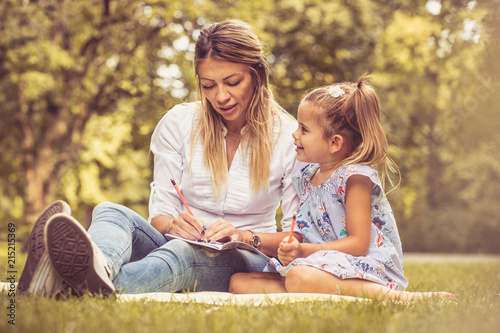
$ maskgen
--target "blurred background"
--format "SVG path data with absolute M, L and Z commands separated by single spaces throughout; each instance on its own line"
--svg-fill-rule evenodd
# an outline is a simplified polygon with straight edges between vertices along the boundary
M 128 206 L 147 218 L 147 207 L 152 171 L 152 157 L 148 149 L 151 134 L 160 118 L 175 104 L 196 99 L 193 59 L 194 44 L 201 29 L 214 22 L 234 18 L 248 22 L 264 43 L 274 89 L 281 105 L 295 116 L 299 100 L 308 89 L 335 82 L 352 81 L 367 71 L 373 75 L 371 81 L 380 95 L 384 125 L 389 137 L 391 153 L 402 172 L 402 185 L 389 195 L 398 223 L 405 252 L 500 253 L 500 185 L 500 93 L 500 0 L 472 1 L 406 0 L 400 1 L 272 0 L 158 0 L 146 1 L 124 0 L 1 0 L 0 9 L 0 234 L 5 241 L 8 222 L 16 223 L 18 243 L 25 241 L 38 214 L 55 199 L 64 199 L 71 205 L 75 217 L 88 227 L 93 206 L 103 201 L 112 201 Z

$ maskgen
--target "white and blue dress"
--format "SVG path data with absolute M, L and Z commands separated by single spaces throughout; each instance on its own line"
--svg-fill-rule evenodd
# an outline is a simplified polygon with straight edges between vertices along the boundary
M 407 287 L 408 282 L 403 273 L 403 257 L 400 238 L 392 210 L 383 192 L 380 179 L 376 170 L 367 165 L 353 164 L 339 168 L 327 181 L 316 187 L 312 186 L 311 178 L 320 166 L 316 164 L 309 164 L 299 171 L 293 178 L 293 182 L 301 201 L 297 212 L 296 225 L 303 238 L 303 243 L 320 243 L 329 242 L 341 239 L 347 236 L 345 204 L 346 183 L 351 175 L 362 175 L 368 177 L 373 182 L 371 212 L 372 210 L 371 238 L 369 250 L 366 256 L 354 256 L 334 250 L 321 250 L 305 258 L 297 258 L 286 266 L 282 266 L 278 259 L 272 259 L 275 268 L 284 277 L 292 267 L 298 265 L 307 265 L 323 270 L 343 279 L 357 278 L 375 282 L 396 290 L 403 290 Z

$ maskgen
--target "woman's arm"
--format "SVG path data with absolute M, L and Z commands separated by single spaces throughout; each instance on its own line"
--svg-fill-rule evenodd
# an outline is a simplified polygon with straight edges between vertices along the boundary
M 280 244 L 284 239 L 287 241 L 289 236 L 289 232 L 277 232 L 279 233 L 265 234 L 257 234 L 261 239 L 262 242 L 259 250 L 268 255 L 274 257 L 278 257 L 278 251 Z M 294 233 L 294 237 L 300 242 L 302 242 L 302 237 L 299 233 Z
M 174 218 L 170 216 L 164 215 L 160 215 L 155 217 L 151 220 L 151 225 L 162 234 L 166 234 L 170 233 L 170 229 Z
M 198 216 L 192 216 L 185 212 L 180 199 L 172 184 L 171 179 L 175 180 L 182 190 L 182 177 L 185 167 L 184 158 L 185 152 L 182 148 L 186 139 L 190 134 L 195 104 L 183 104 L 176 106 L 162 118 L 156 127 L 151 139 L 151 150 L 154 155 L 154 168 L 149 207 L 151 225 L 163 234 L 169 234 L 192 240 L 198 239 L 203 226 L 203 222 Z
M 203 221 L 199 217 L 191 215 L 185 212 L 181 212 L 177 217 L 173 217 L 165 215 L 161 215 L 154 217 L 151 221 L 151 225 L 161 233 L 164 234 L 169 234 L 180 237 L 190 240 L 196 240 L 201 237 L 201 232 L 203 229 Z
M 192 121 L 192 110 L 193 106 L 187 105 L 177 105 L 168 112 L 158 123 L 152 136 L 150 148 L 154 158 L 153 179 L 149 204 L 149 212 L 151 221 L 158 216 L 167 216 L 172 219 L 185 209 L 176 191 L 171 182 L 171 178 L 175 180 L 181 190 L 184 185 L 182 182 L 182 176 L 185 171 L 185 164 L 183 161 L 185 152 L 182 148 L 186 137 L 190 135 L 190 128 Z M 160 227 L 163 232 L 171 227 L 166 219 L 160 217 L 159 220 L 164 222 L 160 223 Z

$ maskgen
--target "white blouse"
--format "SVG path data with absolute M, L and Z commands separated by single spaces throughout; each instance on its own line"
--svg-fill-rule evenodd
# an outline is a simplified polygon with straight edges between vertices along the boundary
M 292 176 L 305 165 L 297 160 L 292 132 L 298 127 L 296 121 L 290 117 L 281 117 L 283 124 L 280 132 L 280 117 L 275 116 L 274 129 L 275 138 L 279 136 L 272 155 L 269 190 L 262 190 L 256 196 L 250 188 L 249 167 L 246 162 L 250 158 L 244 158 L 242 149 L 237 150 L 227 176 L 227 189 L 218 197 L 213 193 L 210 174 L 203 162 L 203 150 L 199 139 L 193 148 L 191 160 L 191 136 L 194 123 L 199 114 L 195 108 L 200 105 L 194 102 L 176 105 L 159 122 L 153 134 L 150 147 L 154 155 L 154 179 L 151 185 L 151 192 L 149 206 L 149 220 L 160 215 L 176 216 L 182 211 L 187 211 L 169 179 L 174 179 L 193 213 L 201 218 L 207 227 L 220 218 L 229 222 L 237 229 L 267 233 L 276 232 L 275 214 L 281 200 L 283 214 L 282 225 L 283 231 L 289 230 L 293 213 L 297 208 L 300 201 L 292 184 Z M 226 135 L 228 129 L 222 128 L 223 134 Z

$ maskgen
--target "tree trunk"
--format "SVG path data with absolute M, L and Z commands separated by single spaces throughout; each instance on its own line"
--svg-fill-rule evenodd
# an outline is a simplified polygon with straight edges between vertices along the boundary
M 44 112 L 51 115 L 51 119 L 47 128 L 41 133 L 34 134 L 40 129 L 33 118 L 35 111 L 30 103 L 26 103 L 22 89 L 19 93 L 19 106 L 21 111 L 19 115 L 19 121 L 23 134 L 21 145 L 23 160 L 22 164 L 25 181 L 23 197 L 24 201 L 24 216 L 23 225 L 33 225 L 40 214 L 55 198 L 58 184 L 68 163 L 75 157 L 81 146 L 84 128 L 89 116 L 88 108 L 81 106 L 81 112 L 73 121 L 74 126 L 70 128 L 65 124 L 71 123 L 68 109 L 64 106 L 58 108 L 52 112 Z

